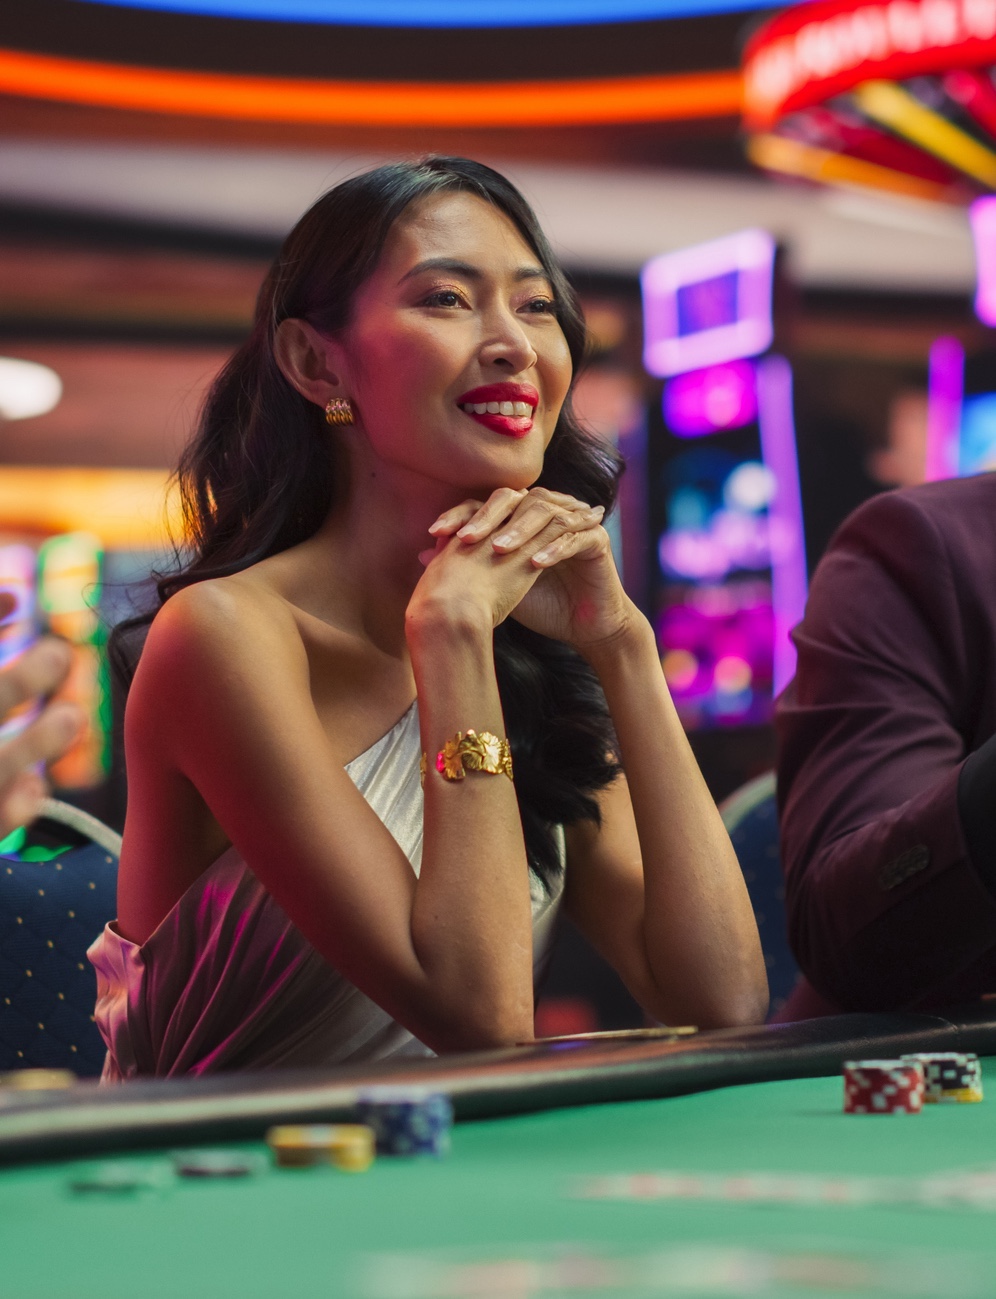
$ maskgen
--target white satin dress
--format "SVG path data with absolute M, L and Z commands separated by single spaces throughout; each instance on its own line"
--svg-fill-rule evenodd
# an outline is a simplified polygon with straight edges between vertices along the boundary
M 113 1082 L 140 1076 L 178 1076 L 237 1070 L 313 1067 L 433 1054 L 430 1050 L 323 959 L 274 901 L 233 847 L 220 856 L 190 887 L 143 945 L 121 938 L 111 921 L 87 952 L 97 974 L 96 1022 L 109 1049 L 102 1080 Z M 387 734 L 346 766 L 346 771 L 401 847 L 417 875 L 421 865 L 423 804 L 419 773 L 420 737 L 416 703 Z M 538 974 L 546 962 L 563 888 L 563 871 L 551 890 L 530 870 L 534 939 L 534 970 Z M 563 830 L 558 836 L 563 861 Z

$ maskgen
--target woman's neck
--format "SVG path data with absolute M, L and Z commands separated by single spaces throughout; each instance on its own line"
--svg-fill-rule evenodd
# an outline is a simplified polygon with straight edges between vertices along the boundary
M 460 497 L 454 486 L 431 481 L 403 470 L 378 464 L 374 468 L 354 466 L 346 488 L 320 530 L 307 546 L 326 575 L 322 583 L 339 618 L 346 613 L 381 644 L 403 643 L 405 609 L 424 569 L 418 553 L 433 549 L 434 541 L 427 529 L 441 513 L 459 503 Z

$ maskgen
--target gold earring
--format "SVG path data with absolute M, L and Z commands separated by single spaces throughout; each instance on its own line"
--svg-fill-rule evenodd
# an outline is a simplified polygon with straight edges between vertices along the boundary
M 327 423 L 332 426 L 351 425 L 354 421 L 354 412 L 349 398 L 333 397 L 328 402 L 325 408 L 325 418 Z

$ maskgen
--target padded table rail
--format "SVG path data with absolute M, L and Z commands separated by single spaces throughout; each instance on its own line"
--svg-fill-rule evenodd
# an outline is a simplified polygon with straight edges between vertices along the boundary
M 981 1055 L 996 1055 L 996 1000 L 988 1000 L 945 1014 L 853 1014 L 787 1024 L 706 1032 L 689 1037 L 585 1038 L 543 1042 L 499 1050 L 324 1070 L 231 1074 L 171 1080 L 139 1080 L 111 1088 L 88 1082 L 60 1092 L 0 1092 L 0 1165 L 107 1153 L 117 1150 L 254 1139 L 276 1122 L 335 1122 L 349 1117 L 359 1090 L 380 1083 L 429 1085 L 451 1095 L 458 1120 L 479 1119 L 556 1108 L 681 1095 L 733 1085 L 835 1074 L 847 1058 L 891 1057 L 914 1050 L 973 1051 Z

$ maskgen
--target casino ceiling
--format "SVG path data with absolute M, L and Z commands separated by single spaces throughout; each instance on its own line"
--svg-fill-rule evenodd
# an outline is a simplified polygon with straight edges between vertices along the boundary
M 744 0 L 514 0 L 495 9 L 472 0 L 47 0 L 32 0 L 0 11 L 0 218 L 25 233 L 37 217 L 85 213 L 87 218 L 210 232 L 235 252 L 270 247 L 323 187 L 378 158 L 434 151 L 467 153 L 503 167 L 525 188 L 569 265 L 631 276 L 650 255 L 749 225 L 768 227 L 788 246 L 794 276 L 804 285 L 963 294 L 971 287 L 973 264 L 967 224 L 958 212 L 771 184 L 746 163 L 739 125 L 741 47 L 765 14 Z M 341 20 L 361 12 L 366 25 Z

